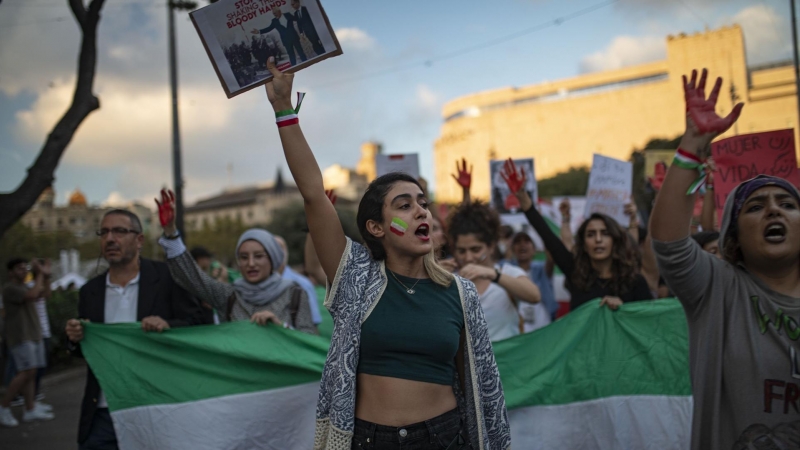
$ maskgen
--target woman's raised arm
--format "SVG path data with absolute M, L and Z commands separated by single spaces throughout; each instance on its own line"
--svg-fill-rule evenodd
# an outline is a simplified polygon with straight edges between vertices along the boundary
M 690 232 L 689 228 L 695 202 L 694 190 L 699 173 L 698 169 L 707 155 L 703 154 L 713 139 L 730 128 L 740 115 L 744 103 L 737 104 L 726 118 L 720 118 L 714 110 L 722 82 L 721 77 L 717 79 L 708 99 L 704 98 L 707 70 L 704 68 L 698 82 L 697 71 L 693 71 L 690 81 L 683 77 L 687 113 L 686 118 L 686 131 L 682 139 L 674 162 L 669 168 L 655 203 L 650 222 L 650 228 L 653 239 L 666 242 L 676 241 L 687 237 Z
M 279 132 L 288 166 L 304 200 L 305 211 L 311 236 L 320 262 L 328 280 L 333 280 L 346 245 L 346 238 L 334 206 L 325 194 L 321 171 L 295 117 L 279 122 Z M 286 117 L 295 112 L 291 102 L 293 74 L 279 72 L 275 65 L 274 58 L 270 57 L 267 66 L 274 78 L 266 84 L 268 98 L 277 116 Z

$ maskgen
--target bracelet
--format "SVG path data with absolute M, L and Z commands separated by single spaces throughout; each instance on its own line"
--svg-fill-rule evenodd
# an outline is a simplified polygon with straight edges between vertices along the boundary
M 275 113 L 276 119 L 276 123 L 279 128 L 298 124 L 299 122 L 298 114 L 300 110 L 302 102 L 305 96 L 305 93 L 299 92 L 297 94 L 297 106 L 293 109 L 278 111 Z
M 694 180 L 687 191 L 687 195 L 692 195 L 698 192 L 705 193 L 705 185 L 707 180 L 706 165 L 699 157 L 679 147 L 673 160 L 673 165 L 688 170 L 697 170 L 699 174 L 698 178 Z
M 499 269 L 495 268 L 496 277 L 495 277 L 493 281 L 494 283 L 498 283 L 500 278 L 502 274 Z

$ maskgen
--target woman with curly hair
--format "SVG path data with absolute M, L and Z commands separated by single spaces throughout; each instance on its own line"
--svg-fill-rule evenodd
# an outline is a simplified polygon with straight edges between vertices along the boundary
M 313 153 L 304 136 L 291 100 L 293 74 L 278 72 L 272 58 L 267 65 L 274 79 L 266 84 L 267 96 L 276 113 L 279 134 L 287 162 L 302 197 L 315 252 L 330 284 L 324 304 L 333 318 L 334 328 L 320 383 L 313 450 L 383 449 L 435 450 L 442 449 L 507 450 L 510 446 L 510 433 L 502 386 L 474 283 L 445 271 L 435 260 L 427 199 L 418 180 L 404 173 L 390 173 L 372 180 L 360 202 L 356 220 L 364 246 L 346 237 L 336 212 L 323 187 L 323 179 Z
M 475 283 L 488 327 L 490 341 L 496 341 L 512 337 L 520 334 L 520 321 L 517 302 L 538 303 L 541 298 L 540 290 L 527 276 L 526 272 L 519 268 L 510 264 L 498 265 L 495 256 L 499 236 L 500 220 L 497 212 L 484 203 L 478 202 L 470 203 L 464 202 L 449 217 L 448 232 L 455 249 L 455 259 L 460 269 L 459 275 Z M 539 315 L 550 318 L 545 308 L 540 308 Z
M 579 228 L 575 240 L 573 252 L 569 251 L 558 236 L 553 233 L 545 220 L 533 205 L 531 197 L 524 189 L 525 181 L 524 173 L 519 172 L 510 158 L 506 163 L 502 174 L 509 187 L 515 194 L 529 222 L 540 236 L 545 246 L 551 253 L 555 263 L 566 276 L 566 286 L 571 295 L 570 305 L 572 310 L 593 299 L 601 298 L 601 305 L 607 305 L 612 309 L 616 309 L 623 303 L 627 302 L 653 299 L 652 294 L 645 278 L 637 272 L 637 262 L 631 251 L 627 232 L 620 227 L 615 220 L 603 214 L 595 213 L 585 220 Z

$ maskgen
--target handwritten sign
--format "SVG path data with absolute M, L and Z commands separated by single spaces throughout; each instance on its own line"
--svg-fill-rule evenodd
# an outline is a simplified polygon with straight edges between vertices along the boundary
M 630 202 L 632 193 L 632 163 L 626 162 L 596 154 L 593 157 L 593 164 L 590 174 L 586 198 L 585 217 L 589 217 L 592 213 L 602 213 L 614 218 L 617 222 L 624 225 L 628 223 L 628 218 L 624 213 L 624 205 Z
M 520 220 L 527 221 L 519 210 L 519 203 L 515 195 L 511 192 L 501 174 L 506 160 L 490 160 L 490 166 L 491 206 L 501 214 L 515 214 L 519 213 Z M 526 180 L 525 190 L 527 190 L 535 205 L 538 199 L 538 187 L 535 175 L 535 163 L 533 158 L 513 159 L 516 167 L 524 172 Z
M 419 169 L 418 154 L 391 154 L 393 155 L 378 154 L 376 157 L 376 173 L 378 177 L 393 172 L 402 172 L 408 174 L 416 179 L 419 178 Z
M 712 144 L 712 155 L 717 167 L 714 177 L 715 200 L 719 222 L 721 222 L 725 201 L 732 190 L 739 184 L 760 174 L 771 175 L 785 179 L 794 185 L 800 187 L 800 175 L 798 171 L 793 129 L 781 130 L 743 135 L 733 137 L 721 140 Z

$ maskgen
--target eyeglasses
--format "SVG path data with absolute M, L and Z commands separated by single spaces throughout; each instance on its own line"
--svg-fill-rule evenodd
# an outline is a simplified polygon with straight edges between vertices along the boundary
M 96 231 L 96 235 L 100 237 L 105 237 L 108 233 L 112 233 L 114 235 L 119 237 L 124 236 L 128 234 L 138 234 L 142 233 L 139 230 L 123 228 L 121 227 L 115 227 L 110 229 L 108 228 L 103 228 Z

